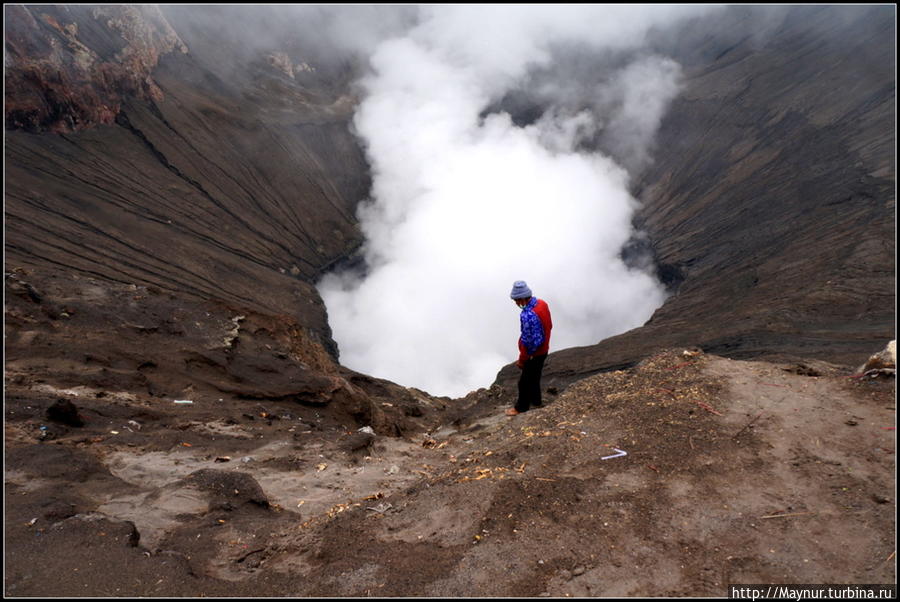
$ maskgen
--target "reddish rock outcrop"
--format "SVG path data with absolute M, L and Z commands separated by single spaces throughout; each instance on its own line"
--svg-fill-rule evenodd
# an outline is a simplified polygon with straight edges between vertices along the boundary
M 187 53 L 187 48 L 156 7 L 148 5 L 45 6 L 7 5 L 5 11 L 5 45 L 7 56 L 5 75 L 5 122 L 7 128 L 29 131 L 71 132 L 102 124 L 112 124 L 126 99 L 133 98 L 161 101 L 164 95 L 151 76 L 161 55 L 173 52 Z

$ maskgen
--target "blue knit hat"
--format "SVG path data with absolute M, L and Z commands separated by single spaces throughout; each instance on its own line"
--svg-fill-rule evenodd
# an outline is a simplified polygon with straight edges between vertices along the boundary
M 525 281 L 516 281 L 513 286 L 510 296 L 513 299 L 523 299 L 527 298 L 532 297 L 532 291 L 528 286 Z

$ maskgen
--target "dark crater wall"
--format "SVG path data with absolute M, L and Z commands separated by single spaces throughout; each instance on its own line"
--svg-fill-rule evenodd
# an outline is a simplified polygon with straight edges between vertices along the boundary
M 645 326 L 590 346 L 552 353 L 544 370 L 549 383 L 564 384 L 589 373 L 629 366 L 661 347 L 696 345 L 711 353 L 736 358 L 815 358 L 856 367 L 896 335 L 896 181 L 895 177 L 896 7 L 779 7 L 773 12 L 737 6 L 656 38 L 657 49 L 678 59 L 684 70 L 684 88 L 666 114 L 657 137 L 654 162 L 635 178 L 634 194 L 642 203 L 635 225 L 645 233 L 661 279 L 675 291 Z M 497 381 L 512 383 L 518 370 L 507 365 Z
M 172 296 L 289 317 L 336 355 L 324 307 L 312 283 L 323 271 L 352 255 L 362 241 L 353 212 L 370 187 L 365 157 L 350 127 L 355 102 L 352 85 L 359 66 L 345 57 L 326 55 L 295 38 L 255 38 L 222 44 L 222 28 L 261 13 L 254 7 L 116 6 L 6 6 L 5 268 L 24 268 L 37 288 L 45 275 L 75 274 L 124 285 L 148 286 Z M 660 125 L 653 163 L 634 176 L 634 194 L 643 204 L 635 220 L 672 295 L 645 326 L 592 346 L 555 352 L 546 365 L 547 382 L 563 384 L 583 375 L 633 364 L 660 347 L 696 345 L 731 358 L 803 356 L 853 365 L 880 348 L 895 332 L 895 10 L 894 6 L 768 7 L 734 6 L 651 38 L 658 51 L 676 59 L 684 68 L 684 86 Z M 524 119 L 533 119 L 539 110 L 525 98 L 517 106 Z M 510 383 L 517 371 L 507 366 L 497 379 Z
M 354 104 L 347 92 L 350 70 L 346 64 L 325 64 L 321 73 L 305 63 L 301 48 L 279 45 L 278 39 L 247 52 L 239 39 L 234 46 L 222 42 L 221 24 L 239 30 L 242 9 L 213 8 L 213 14 L 184 7 L 34 7 L 7 7 L 6 48 L 12 63 L 6 74 L 6 261 L 9 266 L 72 271 L 127 284 L 147 285 L 195 299 L 214 299 L 274 314 L 291 315 L 333 349 L 324 308 L 310 282 L 360 243 L 354 213 L 356 203 L 368 193 L 369 176 L 362 152 L 348 128 Z

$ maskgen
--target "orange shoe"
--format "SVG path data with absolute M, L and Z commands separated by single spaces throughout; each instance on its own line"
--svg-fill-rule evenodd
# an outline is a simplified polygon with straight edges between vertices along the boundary
M 520 412 L 514 408 L 510 408 L 505 411 L 506 415 L 510 416 L 514 416 L 520 414 Z

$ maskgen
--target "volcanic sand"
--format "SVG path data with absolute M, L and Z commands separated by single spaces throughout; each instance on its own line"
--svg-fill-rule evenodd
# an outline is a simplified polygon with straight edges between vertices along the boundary
M 193 400 L 192 405 L 122 392 L 6 383 L 6 594 L 12 596 L 677 596 L 724 596 L 730 583 L 895 583 L 895 383 L 853 378 L 847 369 L 819 362 L 787 363 L 748 362 L 671 349 L 657 354 L 631 369 L 590 376 L 545 399 L 545 407 L 508 419 L 503 413 L 512 391 L 481 390 L 455 402 L 456 410 L 424 432 L 362 440 L 356 428 L 286 401 L 256 402 L 230 398 Z M 74 401 L 87 424 L 79 429 L 46 421 L 45 410 L 59 397 Z

